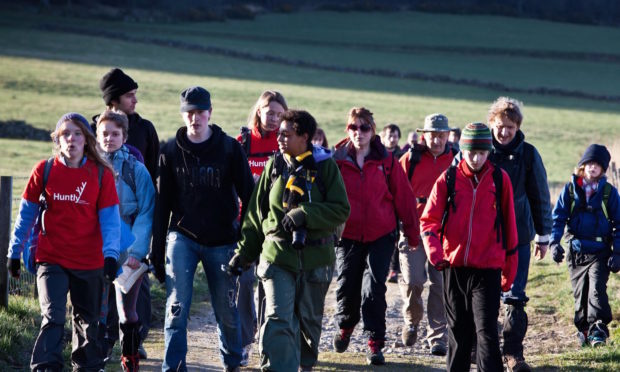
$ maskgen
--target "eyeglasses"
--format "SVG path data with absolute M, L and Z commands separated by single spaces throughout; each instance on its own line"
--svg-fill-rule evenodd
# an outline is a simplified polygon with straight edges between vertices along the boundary
M 360 130 L 362 132 L 368 132 L 372 130 L 372 126 L 369 124 L 363 124 L 359 126 L 358 126 L 354 124 L 348 124 L 347 126 L 347 130 L 356 131 Z

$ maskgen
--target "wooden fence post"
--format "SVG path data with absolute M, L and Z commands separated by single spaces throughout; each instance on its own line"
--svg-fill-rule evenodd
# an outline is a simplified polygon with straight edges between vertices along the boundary
M 12 177 L 8 176 L 1 176 L 0 179 L 0 307 L 8 308 L 9 274 L 7 268 L 7 255 L 10 236 L 11 214 L 12 192 Z

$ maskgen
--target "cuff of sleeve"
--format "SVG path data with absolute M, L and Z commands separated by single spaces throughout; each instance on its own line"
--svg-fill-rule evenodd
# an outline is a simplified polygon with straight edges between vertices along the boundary
M 293 220 L 295 226 L 300 227 L 304 225 L 305 223 L 305 214 L 302 209 L 298 207 L 291 210 L 286 214 Z
M 549 234 L 545 235 L 540 235 L 536 234 L 534 239 L 535 243 L 540 244 L 549 244 L 550 236 Z

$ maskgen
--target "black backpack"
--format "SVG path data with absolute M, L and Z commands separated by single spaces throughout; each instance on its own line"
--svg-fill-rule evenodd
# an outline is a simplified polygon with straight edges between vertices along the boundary
M 507 248 L 507 238 L 505 232 L 505 228 L 503 220 L 503 215 L 501 207 L 501 198 L 503 191 L 503 177 L 501 167 L 494 165 L 494 170 L 492 174 L 493 180 L 496 190 L 495 194 L 496 210 L 496 216 L 494 226 L 496 233 L 497 242 L 500 242 L 500 235 L 503 248 L 505 251 Z M 447 192 L 447 202 L 442 217 L 440 235 L 440 240 L 443 244 L 445 228 L 446 227 L 451 207 L 454 213 L 456 209 L 454 201 L 455 195 L 456 165 L 452 165 L 446 170 Z
M 247 158 L 254 157 L 268 157 L 274 155 L 275 151 L 265 152 L 251 153 L 251 132 L 250 128 L 246 127 L 240 127 L 241 146 L 245 153 Z

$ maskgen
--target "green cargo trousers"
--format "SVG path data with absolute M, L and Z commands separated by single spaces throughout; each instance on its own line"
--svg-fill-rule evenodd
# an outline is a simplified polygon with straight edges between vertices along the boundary
M 307 367 L 315 366 L 318 357 L 318 353 L 325 299 L 333 274 L 333 265 L 320 267 L 307 271 L 293 272 L 266 261 L 261 257 L 257 270 L 257 274 L 264 287 L 266 304 L 265 309 L 265 319 L 260 329 L 259 344 L 261 371 L 297 371 L 300 366 Z

